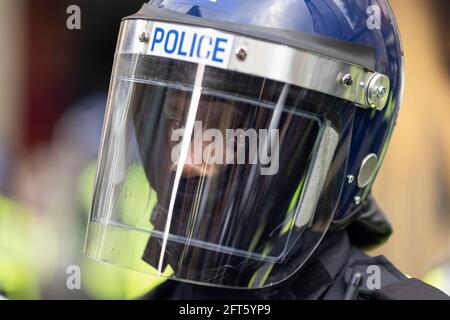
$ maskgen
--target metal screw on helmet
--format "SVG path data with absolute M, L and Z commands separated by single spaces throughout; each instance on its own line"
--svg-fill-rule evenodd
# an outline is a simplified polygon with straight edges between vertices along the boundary
M 390 86 L 389 78 L 384 75 L 380 74 L 375 74 L 370 80 L 368 85 L 367 96 L 367 103 L 371 108 L 379 110 L 383 110 L 387 102 L 389 94 Z
M 355 180 L 355 176 L 351 175 L 348 175 L 347 177 L 347 181 L 349 184 L 353 184 L 353 183 Z
M 351 87 L 353 84 L 353 79 L 351 75 L 349 74 L 347 74 L 342 77 L 341 82 L 345 87 Z
M 382 99 L 386 94 L 387 93 L 387 89 L 382 85 L 379 86 L 374 89 L 374 94 L 378 99 Z
M 139 41 L 142 42 L 148 42 L 149 40 L 149 36 L 147 32 L 142 32 L 139 37 Z
M 354 199 L 354 204 L 358 206 L 361 204 L 362 200 L 360 196 L 356 196 Z
M 240 47 L 236 49 L 236 55 L 238 59 L 238 60 L 243 61 L 247 58 L 248 53 L 246 48 L 242 47 Z

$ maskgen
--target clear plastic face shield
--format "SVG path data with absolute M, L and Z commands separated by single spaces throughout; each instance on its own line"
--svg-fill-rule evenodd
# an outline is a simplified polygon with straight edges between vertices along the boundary
M 124 22 L 113 74 L 98 167 L 93 206 L 88 229 L 85 252 L 91 257 L 133 270 L 188 282 L 235 288 L 259 288 L 275 284 L 288 278 L 307 260 L 324 235 L 332 219 L 345 176 L 349 141 L 340 139 L 344 133 L 348 137 L 353 124 L 354 104 L 336 103 L 337 98 L 283 82 L 231 70 L 204 61 L 196 62 L 148 53 L 154 43 L 143 44 L 146 52 L 133 48 L 124 40 L 128 34 L 139 37 L 138 21 Z

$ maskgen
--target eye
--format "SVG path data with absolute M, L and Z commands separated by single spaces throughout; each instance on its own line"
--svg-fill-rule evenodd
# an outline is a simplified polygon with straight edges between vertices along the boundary
M 183 127 L 183 122 L 178 118 L 170 118 L 169 121 L 169 123 L 171 131 L 176 131 L 174 130 L 182 129 Z

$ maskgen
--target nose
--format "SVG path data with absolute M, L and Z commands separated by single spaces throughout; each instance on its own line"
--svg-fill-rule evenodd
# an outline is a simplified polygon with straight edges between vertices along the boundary
M 204 146 L 197 149 L 194 146 L 196 141 L 192 141 L 188 151 L 187 159 L 183 165 L 182 172 L 182 177 L 188 178 L 199 177 L 212 177 L 218 174 L 219 170 L 219 164 L 213 163 L 206 163 L 202 153 L 205 151 L 206 145 L 200 141 L 199 143 Z M 171 168 L 172 172 L 176 172 L 178 168 L 181 164 L 177 161 L 172 164 Z M 196 156 L 195 152 L 201 152 L 201 157 L 199 153 Z
M 215 165 L 205 165 L 185 164 L 183 167 L 182 173 L 182 177 L 188 178 L 199 177 L 212 177 L 216 175 L 217 173 L 217 166 Z

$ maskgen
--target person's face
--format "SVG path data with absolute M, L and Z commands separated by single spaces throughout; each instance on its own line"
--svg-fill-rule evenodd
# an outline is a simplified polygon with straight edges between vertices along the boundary
M 245 124 L 245 119 L 242 113 L 239 111 L 234 102 L 224 101 L 212 96 L 202 95 L 196 115 L 194 129 L 188 151 L 187 157 L 182 169 L 182 177 L 188 178 L 199 177 L 212 177 L 218 175 L 224 167 L 226 162 L 226 157 L 235 153 L 235 141 L 227 141 L 226 129 L 242 129 Z M 170 154 L 176 147 L 180 151 L 183 138 L 179 133 L 184 131 L 191 101 L 191 92 L 175 91 L 169 90 L 166 98 L 164 110 L 165 116 L 168 122 L 167 143 Z M 170 165 L 170 171 L 175 172 L 179 165 L 179 160 L 173 158 Z M 207 132 L 212 130 L 220 135 L 212 137 Z M 214 156 L 214 161 L 208 160 L 208 154 Z M 222 138 L 221 141 L 215 141 L 218 136 Z M 214 141 L 214 148 L 211 148 Z
M 181 174 L 182 178 L 177 188 L 177 196 L 171 220 L 170 233 L 179 236 L 187 236 L 191 214 L 195 207 L 196 200 L 200 195 L 204 195 L 207 210 L 218 213 L 205 215 L 198 231 L 199 237 L 207 237 L 211 243 L 217 242 L 220 235 L 219 224 L 221 217 L 220 206 L 228 202 L 226 193 L 225 182 L 231 168 L 224 159 L 213 163 L 207 163 L 206 158 L 201 156 L 200 161 L 196 161 L 196 152 L 205 153 L 212 142 L 205 139 L 204 133 L 211 129 L 221 133 L 222 137 L 226 137 L 226 129 L 243 129 L 246 121 L 244 114 L 234 102 L 230 102 L 202 94 L 197 110 L 195 120 L 195 128 L 190 141 L 187 158 L 183 165 Z M 177 135 L 174 139 L 174 132 L 185 129 L 191 101 L 191 93 L 173 90 L 167 90 L 163 108 L 163 126 L 164 130 L 158 140 L 162 142 L 161 147 L 151 151 L 157 151 L 151 159 L 155 162 L 151 166 L 151 184 L 158 194 L 158 204 L 152 213 L 151 222 L 156 230 L 162 232 L 166 226 L 168 209 L 173 189 L 173 179 L 180 164 L 179 158 L 172 159 L 170 155 L 174 149 L 180 146 L 183 141 L 183 136 Z M 228 141 L 216 144 L 216 152 L 222 154 L 225 159 L 227 153 L 235 155 L 234 144 Z M 169 251 L 173 252 L 170 256 L 176 259 L 183 248 L 171 242 Z M 149 244 L 147 251 L 155 250 L 157 253 L 160 249 L 158 245 L 153 239 Z M 208 183 L 215 192 L 208 193 Z M 151 260 L 153 266 L 156 261 Z M 176 261 L 171 263 L 176 266 Z

